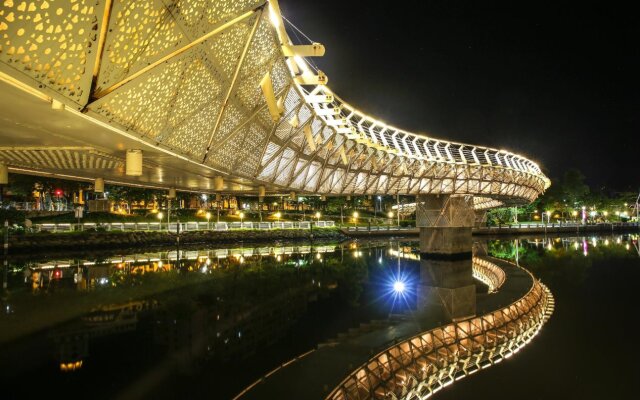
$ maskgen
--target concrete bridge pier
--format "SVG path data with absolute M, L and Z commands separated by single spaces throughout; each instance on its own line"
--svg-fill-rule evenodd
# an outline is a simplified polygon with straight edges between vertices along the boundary
M 420 250 L 421 256 L 420 279 L 418 286 L 418 305 L 427 308 L 434 305 L 441 305 L 446 317 L 455 322 L 476 315 L 476 289 L 472 274 L 472 229 L 475 219 L 472 196 L 427 195 L 416 198 L 416 224 L 420 231 Z

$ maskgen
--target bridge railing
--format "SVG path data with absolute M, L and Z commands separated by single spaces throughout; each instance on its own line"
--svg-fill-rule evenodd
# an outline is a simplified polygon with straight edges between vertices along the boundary
M 318 228 L 327 228 L 336 226 L 334 221 L 299 221 L 293 222 L 289 221 L 279 222 L 212 222 L 190 221 L 181 223 L 175 222 L 168 223 L 152 222 L 123 222 L 101 223 L 90 222 L 77 224 L 75 223 L 52 223 L 34 224 L 32 229 L 38 232 L 68 232 L 80 230 L 131 231 L 165 231 L 174 232 L 202 231 L 206 230 L 217 231 L 222 231 L 246 229 L 262 230 L 281 229 L 305 229 Z

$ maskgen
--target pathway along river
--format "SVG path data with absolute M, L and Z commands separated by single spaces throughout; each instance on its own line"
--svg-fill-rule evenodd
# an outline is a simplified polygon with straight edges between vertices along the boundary
M 419 262 L 396 255 L 416 251 L 417 242 L 389 240 L 340 244 L 274 245 L 258 247 L 169 249 L 131 254 L 83 254 L 64 257 L 19 257 L 10 259 L 0 318 L 0 398 L 19 399 L 58 394 L 68 398 L 193 398 L 230 399 L 258 378 L 279 365 L 322 344 L 358 330 L 377 329 L 397 320 L 411 318 L 416 308 L 415 284 L 419 275 Z M 435 399 L 476 398 L 480 392 L 493 399 L 592 398 L 629 398 L 638 388 L 638 350 L 632 330 L 640 272 L 640 254 L 637 235 L 585 237 L 526 237 L 485 242 L 490 255 L 517 261 L 545 283 L 556 297 L 556 312 L 532 343 L 513 357 L 436 393 Z M 407 288 L 401 297 L 392 290 L 399 276 Z M 476 282 L 479 295 L 487 288 Z M 432 318 L 442 318 L 434 308 Z

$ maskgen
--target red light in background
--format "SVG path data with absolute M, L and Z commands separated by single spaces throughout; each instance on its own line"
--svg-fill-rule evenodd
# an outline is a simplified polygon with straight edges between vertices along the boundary
M 55 280 L 56 279 L 60 279 L 62 274 L 61 271 L 62 270 L 57 269 L 59 270 L 54 270 L 53 275 Z
M 54 192 L 57 197 L 58 197 L 62 196 L 63 192 L 61 189 L 56 189 L 55 192 Z

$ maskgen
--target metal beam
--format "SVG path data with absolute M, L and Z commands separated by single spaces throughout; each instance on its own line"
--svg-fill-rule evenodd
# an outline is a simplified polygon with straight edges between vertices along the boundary
M 220 25 L 208 33 L 200 37 L 179 49 L 176 50 L 123 79 L 123 80 L 106 89 L 94 94 L 93 99 L 99 99 L 137 78 L 147 73 L 158 66 L 164 63 L 198 45 L 221 32 L 256 13 L 256 10 L 252 10 L 247 12 Z M 258 10 L 261 14 L 262 9 Z
M 263 9 L 261 8 L 257 13 L 254 24 L 249 34 L 235 70 L 226 95 L 220 110 L 213 129 L 207 144 L 202 162 L 204 164 L 208 156 L 212 142 L 219 128 L 231 96 L 234 91 L 241 68 L 254 36 L 262 16 Z M 253 14 L 251 10 L 250 14 Z

